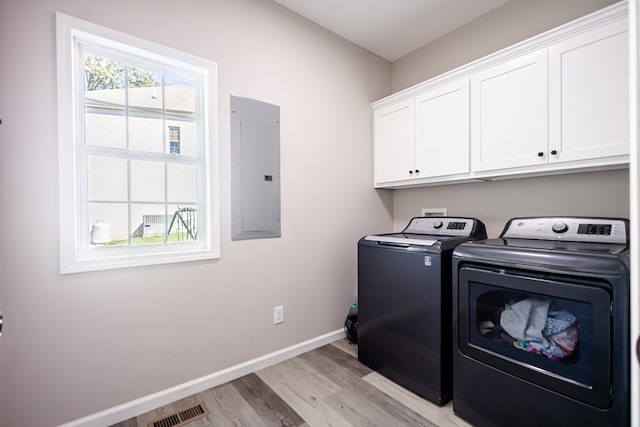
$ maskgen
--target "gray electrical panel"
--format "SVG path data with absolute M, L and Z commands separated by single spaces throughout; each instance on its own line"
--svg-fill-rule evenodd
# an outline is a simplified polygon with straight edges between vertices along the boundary
M 232 96 L 231 95 L 231 198 L 232 240 L 281 237 L 280 211 L 280 112 L 279 106 L 247 98 Z

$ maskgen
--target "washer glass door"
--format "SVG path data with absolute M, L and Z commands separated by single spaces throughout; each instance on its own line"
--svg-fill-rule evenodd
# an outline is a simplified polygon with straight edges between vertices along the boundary
M 503 270 L 493 271 L 470 267 L 460 269 L 458 301 L 458 347 L 462 353 L 523 379 L 602 408 L 610 407 L 611 363 L 610 307 L 611 299 L 605 283 L 589 282 L 575 278 L 541 276 L 534 273 L 510 272 Z

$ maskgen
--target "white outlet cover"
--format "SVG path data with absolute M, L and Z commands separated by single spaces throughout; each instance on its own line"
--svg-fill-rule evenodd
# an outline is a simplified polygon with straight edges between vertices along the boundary
M 282 306 L 276 306 L 278 307 L 274 307 L 274 324 L 279 324 L 284 322 L 284 307 Z

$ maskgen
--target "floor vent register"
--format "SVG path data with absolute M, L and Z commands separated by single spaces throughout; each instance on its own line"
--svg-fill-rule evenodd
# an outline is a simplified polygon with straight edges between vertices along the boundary
M 148 427 L 177 427 L 182 426 L 197 419 L 202 418 L 210 413 L 204 404 L 199 404 L 197 405 L 148 424 Z

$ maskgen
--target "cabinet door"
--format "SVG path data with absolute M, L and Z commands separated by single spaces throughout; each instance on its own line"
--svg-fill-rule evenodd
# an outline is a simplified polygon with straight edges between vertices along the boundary
M 428 92 L 416 98 L 416 167 L 419 177 L 429 177 L 463 173 L 469 172 L 469 82 L 465 79 Z
M 535 165 L 547 163 L 548 123 L 548 105 L 547 50 L 543 49 L 517 58 L 486 69 L 471 77 L 471 128 L 472 170 L 479 171 Z
M 415 166 L 415 108 L 414 99 L 400 101 L 392 105 L 374 110 L 374 172 L 375 184 L 409 179 L 414 176 Z
M 629 151 L 629 83 L 628 29 L 627 18 L 569 39 L 549 47 L 550 87 L 550 154 L 549 162 L 560 162 L 621 155 L 627 155 Z

